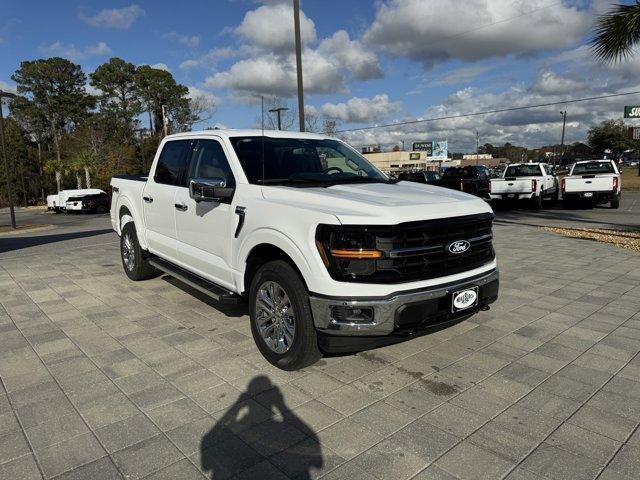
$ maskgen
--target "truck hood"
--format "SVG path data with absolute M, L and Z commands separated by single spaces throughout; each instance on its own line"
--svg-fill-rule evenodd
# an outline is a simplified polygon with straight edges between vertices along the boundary
M 262 188 L 264 198 L 271 202 L 312 210 L 335 215 L 342 224 L 395 224 L 404 222 L 485 213 L 492 211 L 486 202 L 474 196 L 450 189 L 410 182 L 399 182 L 395 184 L 372 183 L 368 184 L 343 184 L 325 188 L 317 187 L 300 188 L 283 186 L 270 186 Z

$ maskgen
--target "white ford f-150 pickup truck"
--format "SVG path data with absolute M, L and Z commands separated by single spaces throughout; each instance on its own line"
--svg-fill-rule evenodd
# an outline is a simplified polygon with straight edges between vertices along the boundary
M 511 164 L 506 168 L 502 178 L 490 180 L 490 196 L 493 201 L 504 201 L 527 200 L 531 202 L 534 209 L 538 210 L 542 208 L 542 203 L 543 199 L 549 198 L 557 200 L 559 190 L 557 180 L 549 165 L 545 163 L 524 163 L 520 164 Z
M 567 207 L 579 201 L 597 204 L 610 202 L 611 208 L 618 209 L 621 193 L 621 177 L 617 166 L 613 160 L 591 160 L 575 162 L 568 175 L 562 179 L 562 190 L 563 202 Z
M 371 165 L 363 156 L 342 141 L 318 134 L 252 130 L 214 130 L 171 135 L 162 140 L 147 178 L 112 178 L 111 224 L 120 237 L 122 264 L 129 279 L 143 280 L 165 272 L 220 301 L 247 301 L 254 340 L 266 359 L 281 369 L 299 369 L 314 362 L 324 353 L 353 352 L 396 342 L 458 323 L 497 300 L 499 280 L 492 240 L 492 210 L 482 199 L 453 190 L 391 179 Z

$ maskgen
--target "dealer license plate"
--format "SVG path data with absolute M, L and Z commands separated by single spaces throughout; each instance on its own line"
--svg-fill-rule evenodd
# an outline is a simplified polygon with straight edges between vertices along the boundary
M 456 312 L 474 307 L 478 304 L 478 286 L 469 288 L 452 293 L 452 312 Z

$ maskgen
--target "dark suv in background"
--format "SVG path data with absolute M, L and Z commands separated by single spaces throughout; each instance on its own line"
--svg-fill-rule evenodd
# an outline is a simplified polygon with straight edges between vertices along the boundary
M 84 196 L 82 199 L 82 212 L 87 213 L 98 213 L 102 214 L 108 212 L 110 208 L 110 201 L 108 195 L 105 193 L 101 193 L 99 194 L 95 194 Z
M 402 181 L 409 181 L 418 183 L 429 184 L 434 184 L 440 181 L 442 178 L 438 172 L 430 171 L 421 171 L 417 172 L 412 172 L 400 173 L 397 178 Z
M 450 167 L 445 170 L 440 181 L 434 183 L 435 185 L 465 192 L 484 198 L 489 198 L 489 187 L 491 174 L 487 167 L 483 166 L 466 166 L 464 167 Z

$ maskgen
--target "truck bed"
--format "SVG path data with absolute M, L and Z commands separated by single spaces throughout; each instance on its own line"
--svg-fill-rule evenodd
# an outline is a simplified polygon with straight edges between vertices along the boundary
M 564 178 L 565 185 L 564 192 L 569 193 L 593 192 L 610 191 L 614 189 L 614 180 L 615 174 L 586 174 L 584 175 L 568 176 Z
M 532 178 L 522 178 L 508 177 L 503 179 L 491 179 L 491 194 L 528 193 L 533 193 L 533 187 Z

